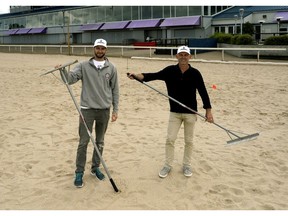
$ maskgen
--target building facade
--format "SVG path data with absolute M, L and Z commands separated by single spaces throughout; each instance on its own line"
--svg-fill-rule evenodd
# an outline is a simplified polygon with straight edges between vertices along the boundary
M 97 38 L 102 37 L 108 40 L 110 44 L 121 44 L 128 45 L 137 41 L 155 41 L 159 44 L 171 45 L 175 44 L 172 40 L 192 38 L 207 38 L 216 32 L 222 32 L 234 34 L 239 34 L 242 30 L 243 24 L 247 22 L 251 23 L 255 31 L 254 38 L 262 40 L 271 35 L 284 34 L 288 34 L 288 6 L 181 6 L 80 6 L 30 6 L 20 7 L 12 6 L 11 13 L 0 15 L 0 44 L 82 44 L 91 44 Z
M 70 38 L 70 43 L 75 44 L 90 44 L 95 38 L 100 37 L 106 38 L 110 44 L 122 44 L 128 41 L 145 41 L 148 36 L 151 40 L 177 38 L 202 38 L 209 37 L 212 31 L 210 26 L 212 15 L 229 8 L 229 6 L 103 6 L 79 7 L 60 6 L 56 7 L 26 7 L 22 8 L 16 7 L 11 8 L 12 13 L 8 14 L 0 15 L 0 43 L 3 44 L 63 44 L 67 43 L 67 39 Z
M 212 35 L 216 32 L 228 33 L 233 34 L 241 34 L 241 29 L 245 23 L 249 23 L 253 25 L 254 31 L 253 35 L 256 41 L 262 41 L 271 36 L 276 36 L 281 35 L 288 34 L 288 6 L 236 6 L 232 7 L 221 13 L 214 15 L 211 23 L 212 29 Z

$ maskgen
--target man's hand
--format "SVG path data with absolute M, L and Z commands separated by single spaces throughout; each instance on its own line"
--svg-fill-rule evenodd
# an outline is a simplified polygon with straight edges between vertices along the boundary
M 118 116 L 118 114 L 116 113 L 112 113 L 111 121 L 114 122 L 117 120 Z
M 127 77 L 131 79 L 136 79 L 141 81 L 145 78 L 144 77 L 142 73 L 139 74 L 127 73 Z
M 206 109 L 206 113 L 205 118 L 206 116 L 206 121 L 208 121 L 210 123 L 214 123 L 214 121 L 211 109 Z

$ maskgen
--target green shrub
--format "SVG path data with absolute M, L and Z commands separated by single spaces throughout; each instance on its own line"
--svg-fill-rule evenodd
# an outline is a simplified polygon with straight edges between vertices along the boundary
M 231 39 L 231 44 L 236 44 L 236 42 L 238 38 L 240 35 L 233 35 Z
M 288 45 L 288 35 L 281 35 L 279 36 L 272 36 L 268 38 L 264 41 L 264 45 Z
M 251 35 L 247 34 L 242 34 L 244 35 L 240 35 L 237 37 L 235 43 L 236 41 L 236 45 L 249 45 L 253 44 L 253 37 Z
M 253 38 L 252 36 L 248 34 L 238 35 L 234 35 L 222 33 L 215 33 L 215 34 L 211 36 L 211 38 L 215 38 L 217 41 L 217 43 L 219 43 L 234 44 L 239 45 L 249 45 L 253 44 Z
M 211 36 L 211 38 L 215 38 L 217 41 L 217 43 L 225 43 L 230 44 L 231 42 L 232 35 L 231 34 L 219 33 L 215 33 L 215 34 Z

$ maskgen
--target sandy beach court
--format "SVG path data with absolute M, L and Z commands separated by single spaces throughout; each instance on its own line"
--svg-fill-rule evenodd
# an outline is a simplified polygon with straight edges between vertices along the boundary
M 1 78 L 0 93 L 1 102 L 0 113 L 0 210 L 288 210 L 288 136 L 288 108 L 288 66 L 264 65 L 204 63 L 190 61 L 193 66 L 201 71 L 211 100 L 215 121 L 229 129 L 249 134 L 259 132 L 260 136 L 253 141 L 231 146 L 225 146 L 226 142 L 230 139 L 226 132 L 211 124 L 205 122 L 199 117 L 196 125 L 193 155 L 193 177 L 187 178 L 182 174 L 183 140 L 183 127 L 180 131 L 176 143 L 174 167 L 170 175 L 163 180 L 157 176 L 164 163 L 164 148 L 169 112 L 168 100 L 156 92 L 139 83 L 126 77 L 126 72 L 156 72 L 176 61 L 160 61 L 119 58 L 108 58 L 118 69 L 120 88 L 119 118 L 116 122 L 110 123 L 107 131 L 103 157 L 114 181 L 122 193 L 115 193 L 108 179 L 101 182 L 92 177 L 89 172 L 93 147 L 91 142 L 88 148 L 86 171 L 84 177 L 85 186 L 79 190 L 73 185 L 76 153 L 78 142 L 78 113 L 65 86 L 59 80 L 59 72 L 45 76 L 39 76 L 56 65 L 76 60 L 81 61 L 88 60 L 87 56 L 44 55 L 0 53 L 1 65 L 0 74 Z M 162 81 L 153 81 L 150 85 L 165 93 L 166 89 Z M 81 81 L 71 86 L 76 97 L 79 101 Z M 204 113 L 199 95 L 198 111 Z

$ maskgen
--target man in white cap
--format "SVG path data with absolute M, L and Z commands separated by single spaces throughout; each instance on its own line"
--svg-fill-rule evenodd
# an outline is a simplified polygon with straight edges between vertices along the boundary
M 81 62 L 72 70 L 70 72 L 64 71 L 69 84 L 73 84 L 80 80 L 82 81 L 82 88 L 80 105 L 82 114 L 91 133 L 95 121 L 96 144 L 102 156 L 104 145 L 104 139 L 110 116 L 110 108 L 113 107 L 112 112 L 112 122 L 116 121 L 118 116 L 119 90 L 117 70 L 116 68 L 105 56 L 107 49 L 107 42 L 103 39 L 97 39 L 94 43 L 94 56 L 87 61 Z M 75 178 L 74 185 L 77 187 L 83 187 L 83 177 L 85 169 L 87 148 L 90 138 L 84 125 L 80 119 L 79 126 L 79 137 L 80 135 L 79 144 L 77 150 L 76 163 Z M 94 148 L 92 159 L 91 174 L 100 180 L 105 180 L 105 175 L 99 170 L 100 163 L 101 161 Z
M 203 103 L 203 107 L 206 111 L 206 115 L 207 121 L 211 123 L 214 122 L 212 114 L 210 100 L 201 73 L 196 69 L 192 67 L 189 63 L 191 56 L 189 47 L 185 46 L 180 46 L 177 50 L 176 58 L 178 59 L 178 64 L 174 65 L 170 65 L 158 72 L 152 73 L 128 74 L 128 77 L 132 79 L 136 76 L 140 80 L 147 82 L 155 80 L 160 80 L 165 81 L 168 93 L 169 96 L 184 104 L 194 110 L 197 111 L 196 91 L 198 91 L 201 97 Z M 188 177 L 192 176 L 192 169 L 191 165 L 193 140 L 194 127 L 197 119 L 197 115 L 186 108 L 171 100 L 169 100 L 170 106 L 170 114 L 165 149 L 165 162 L 164 166 L 159 173 L 159 177 L 164 178 L 170 173 L 174 159 L 174 146 L 181 124 L 184 123 L 184 142 L 185 142 L 182 171 L 185 176 Z

